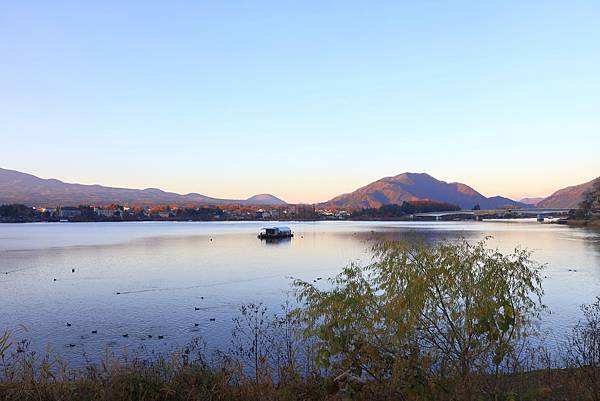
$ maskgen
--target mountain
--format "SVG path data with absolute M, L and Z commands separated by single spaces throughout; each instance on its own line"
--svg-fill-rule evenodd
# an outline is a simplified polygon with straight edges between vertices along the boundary
M 243 201 L 248 204 L 271 205 L 282 205 L 286 204 L 286 202 L 270 194 L 259 194 L 251 197 Z
M 583 194 L 591 188 L 596 180 L 600 180 L 600 177 L 585 183 L 573 186 L 566 187 L 555 192 L 551 195 L 538 203 L 537 207 L 554 208 L 576 208 L 583 199 Z
M 464 209 L 471 209 L 478 203 L 482 209 L 496 209 L 506 207 L 525 207 L 525 204 L 506 198 L 498 196 L 487 198 L 465 184 L 459 183 L 449 183 L 438 180 L 426 173 L 404 173 L 396 176 L 383 178 L 347 194 L 340 195 L 324 203 L 324 206 L 333 206 L 343 208 L 375 208 L 387 204 L 400 204 L 404 201 L 427 200 L 452 203 Z
M 523 198 L 518 201 L 520 202 L 529 205 L 535 206 L 536 205 L 544 199 L 546 199 L 542 197 L 532 197 L 528 198 Z
M 46 206 L 92 204 L 105 205 L 113 203 L 143 206 L 151 206 L 161 204 L 188 205 L 213 204 L 274 205 L 287 203 L 273 195 L 265 194 L 256 195 L 244 200 L 218 199 L 195 193 L 183 195 L 151 188 L 141 190 L 137 189 L 118 188 L 95 185 L 87 185 L 66 183 L 55 179 L 44 179 L 25 173 L 0 168 L 0 204 L 21 203 L 33 206 Z

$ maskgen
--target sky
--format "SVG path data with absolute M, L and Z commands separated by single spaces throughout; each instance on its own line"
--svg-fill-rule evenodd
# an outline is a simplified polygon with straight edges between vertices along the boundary
M 596 1 L 429 1 L 413 2 L 391 1 L 105 1 L 42 1 L 4 2 L 0 11 L 0 167 L 71 182 L 138 188 L 155 187 L 181 193 L 196 192 L 215 197 L 244 198 L 257 193 L 271 193 L 290 202 L 318 202 L 348 192 L 377 179 L 406 172 L 426 172 L 441 180 L 464 182 L 487 196 L 500 195 L 516 198 L 548 195 L 557 189 L 591 180 L 600 174 L 600 2 Z

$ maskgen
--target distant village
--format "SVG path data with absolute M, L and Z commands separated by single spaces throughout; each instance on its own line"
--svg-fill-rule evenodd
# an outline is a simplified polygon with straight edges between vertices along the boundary
M 149 207 L 132 207 L 115 204 L 101 206 L 93 206 L 85 205 L 77 206 L 31 207 L 23 205 L 0 205 L 0 218 L 4 221 L 27 222 L 25 221 L 74 222 L 99 221 L 218 221 L 295 220 L 342 220 L 348 218 L 351 213 L 345 210 L 335 210 L 321 209 L 311 204 L 281 205 L 239 205 L 233 204 L 219 205 L 191 206 L 164 205 Z

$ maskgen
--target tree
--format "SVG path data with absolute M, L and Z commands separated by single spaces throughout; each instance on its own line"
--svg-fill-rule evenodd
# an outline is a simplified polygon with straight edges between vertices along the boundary
M 600 297 L 597 297 L 595 302 L 590 305 L 583 305 L 581 308 L 584 316 L 584 320 L 579 322 L 572 330 L 572 334 L 568 341 L 567 361 L 570 366 L 579 370 L 585 380 L 584 382 L 591 395 L 591 399 L 596 401 L 600 400 Z
M 589 216 L 593 210 L 600 209 L 600 177 L 594 183 L 590 189 L 584 193 L 583 198 L 579 205 L 580 209 L 582 209 L 584 215 Z
M 306 326 L 305 336 L 315 340 L 319 364 L 324 367 L 335 366 L 372 379 L 381 384 L 388 383 L 400 398 L 408 396 L 433 397 L 439 392 L 451 393 L 454 398 L 472 400 L 475 396 L 473 378 L 480 373 L 486 373 L 498 378 L 502 364 L 507 362 L 519 342 L 530 333 L 532 321 L 538 318 L 542 307 L 541 266 L 532 261 L 529 252 L 520 249 L 508 256 L 486 248 L 486 241 L 471 245 L 465 241 L 441 243 L 435 246 L 397 242 L 381 243 L 375 247 L 375 262 L 367 266 L 350 265 L 331 281 L 331 288 L 322 290 L 307 282 L 296 280 L 297 298 L 303 305 L 296 312 Z M 498 396 L 498 380 L 492 391 Z
M 34 210 L 30 207 L 26 206 L 22 204 L 9 204 L 7 205 L 0 205 L 0 218 L 4 218 L 12 220 L 31 220 L 34 216 Z

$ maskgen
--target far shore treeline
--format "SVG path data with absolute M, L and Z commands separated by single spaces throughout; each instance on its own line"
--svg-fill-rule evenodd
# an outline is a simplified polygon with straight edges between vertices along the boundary
M 127 207 L 116 204 L 101 206 L 80 205 L 75 207 L 69 206 L 49 208 L 35 208 L 20 204 L 0 205 L 0 222 L 70 221 L 75 222 L 114 221 L 233 221 L 256 220 L 342 220 L 349 219 L 358 220 L 371 219 L 376 220 L 401 219 L 415 213 L 461 210 L 459 206 L 445 202 L 423 201 L 406 201 L 399 205 L 392 204 L 374 208 L 351 210 L 334 210 L 305 204 L 291 205 L 210 205 L 194 206 L 160 205 L 152 207 Z

